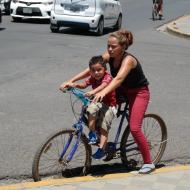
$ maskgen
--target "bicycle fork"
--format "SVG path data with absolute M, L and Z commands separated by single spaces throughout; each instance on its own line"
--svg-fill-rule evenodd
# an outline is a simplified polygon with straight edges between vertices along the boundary
M 68 149 L 69 148 L 74 136 L 77 135 L 77 138 L 75 144 L 74 143 L 73 147 L 64 163 L 66 165 L 70 162 L 74 155 L 79 145 L 79 143 L 82 133 L 83 129 L 82 124 L 78 123 L 76 124 L 72 127 L 76 128 L 76 131 L 74 133 L 70 134 L 66 144 L 65 145 L 59 159 L 59 162 L 62 162 L 63 160 L 63 158 L 66 153 Z

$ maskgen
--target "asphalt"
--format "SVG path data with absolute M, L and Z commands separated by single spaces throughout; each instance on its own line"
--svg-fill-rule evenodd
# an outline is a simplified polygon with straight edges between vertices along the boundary
M 128 190 L 159 190 L 163 189 L 172 190 L 190 190 L 190 165 L 175 165 L 177 166 L 164 167 L 157 169 L 150 174 L 142 175 L 135 171 L 127 173 L 121 173 L 109 174 L 93 176 L 88 176 L 71 178 L 55 179 L 51 179 L 43 181 L 37 182 L 27 182 L 12 184 L 8 184 L 0 185 L 0 190 L 29 190 L 27 189 L 36 190 L 60 190 L 64 189 L 65 190 L 97 190 L 101 189 L 106 190 L 113 190 L 117 189 Z M 175 20 L 170 22 L 166 26 L 167 31 L 173 34 L 181 37 L 190 38 L 190 15 L 185 15 Z

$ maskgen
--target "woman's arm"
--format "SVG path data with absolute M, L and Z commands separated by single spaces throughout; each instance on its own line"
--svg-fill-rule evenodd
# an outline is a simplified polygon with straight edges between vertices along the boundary
M 105 95 L 109 93 L 119 87 L 124 80 L 133 68 L 135 68 L 137 64 L 136 60 L 131 56 L 127 56 L 122 62 L 119 72 L 118 72 L 116 77 L 111 81 L 111 83 L 100 92 L 95 95 L 95 97 L 93 101 L 98 102 L 98 101 L 102 101 Z
M 74 86 L 73 85 L 74 82 L 85 78 L 89 76 L 90 75 L 89 70 L 89 68 L 86 69 L 73 77 L 74 78 L 69 79 L 69 80 L 62 83 L 59 88 L 60 90 L 64 90 L 64 88 L 66 88 L 70 86 Z
M 107 50 L 102 54 L 102 56 L 104 60 L 104 61 L 108 62 L 110 58 L 110 56 Z

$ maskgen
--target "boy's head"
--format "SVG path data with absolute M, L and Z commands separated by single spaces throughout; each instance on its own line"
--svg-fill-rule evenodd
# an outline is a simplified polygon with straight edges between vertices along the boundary
M 101 80 L 104 76 L 106 71 L 107 70 L 105 61 L 104 61 L 102 56 L 95 56 L 91 58 L 89 62 L 89 65 L 90 73 L 93 78 L 97 80 Z

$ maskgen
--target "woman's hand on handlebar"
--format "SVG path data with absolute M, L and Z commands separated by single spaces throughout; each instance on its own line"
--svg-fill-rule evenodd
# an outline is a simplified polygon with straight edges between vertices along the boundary
M 102 91 L 97 93 L 96 93 L 94 97 L 93 102 L 102 102 L 104 97 L 105 97 L 106 94 Z

